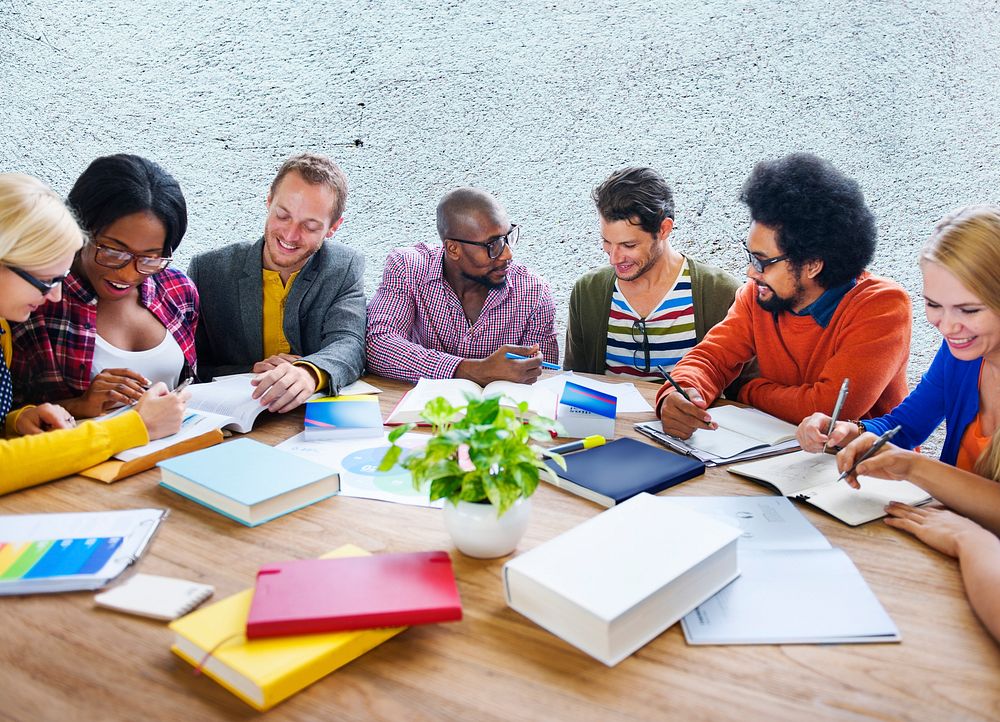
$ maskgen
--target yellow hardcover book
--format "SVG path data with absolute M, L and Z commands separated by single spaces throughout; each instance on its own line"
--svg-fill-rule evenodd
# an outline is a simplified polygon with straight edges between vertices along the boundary
M 324 634 L 292 636 L 247 641 L 244 632 L 254 589 L 247 589 L 178 619 L 168 626 L 176 635 L 171 651 L 196 667 L 209 651 L 218 646 L 202 666 L 202 671 L 231 692 L 258 710 L 264 711 L 404 630 L 406 626 Z M 353 545 L 345 545 L 321 557 L 326 558 L 369 555 L 367 551 Z

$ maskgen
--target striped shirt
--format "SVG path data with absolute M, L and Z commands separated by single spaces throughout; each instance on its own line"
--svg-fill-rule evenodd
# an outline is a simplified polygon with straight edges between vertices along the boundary
M 689 349 L 696 345 L 695 316 L 688 262 L 685 258 L 675 283 L 652 312 L 644 319 L 631 307 L 616 281 L 609 311 L 606 362 L 606 374 L 610 375 L 662 381 L 663 377 L 658 368 L 669 372 Z M 646 371 L 646 345 L 642 328 L 643 320 L 649 351 L 649 370 Z

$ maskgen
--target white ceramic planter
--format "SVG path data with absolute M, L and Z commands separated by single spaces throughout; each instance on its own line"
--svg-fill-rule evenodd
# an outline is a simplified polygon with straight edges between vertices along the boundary
M 530 499 L 521 498 L 510 507 L 505 514 L 497 519 L 496 508 L 491 504 L 482 504 L 459 501 L 457 506 L 447 501 L 443 508 L 445 526 L 457 548 L 465 555 L 477 558 L 497 558 L 512 553 L 527 529 L 531 506 Z

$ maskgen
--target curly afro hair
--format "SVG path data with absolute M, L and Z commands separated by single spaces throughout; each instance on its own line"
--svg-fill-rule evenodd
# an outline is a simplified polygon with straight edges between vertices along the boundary
M 838 171 L 831 163 L 809 153 L 794 153 L 779 159 L 758 162 L 743 187 L 740 198 L 749 208 L 753 221 L 777 230 L 777 244 L 793 265 L 800 266 L 807 261 L 821 259 L 825 265 L 815 281 L 824 288 L 834 287 L 858 276 L 870 262 L 874 254 L 877 233 L 874 216 L 866 204 L 858 183 Z

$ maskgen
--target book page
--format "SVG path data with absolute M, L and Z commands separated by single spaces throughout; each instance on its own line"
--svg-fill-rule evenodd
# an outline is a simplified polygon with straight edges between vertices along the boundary
M 795 438 L 796 426 L 754 408 L 727 405 L 709 409 L 713 421 L 723 428 L 735 432 L 770 445 L 789 439 Z
M 258 400 L 251 397 L 255 387 L 250 384 L 253 374 L 241 374 L 228 377 L 220 377 L 209 383 L 191 385 L 188 389 L 191 395 L 188 405 L 190 409 L 230 417 L 229 427 L 243 433 L 250 431 L 257 416 L 265 409 Z
M 558 402 L 556 397 L 550 390 L 533 385 L 522 384 L 506 381 L 494 381 L 482 389 L 483 397 L 498 395 L 504 396 L 500 404 L 507 406 L 515 406 L 522 402 L 528 402 L 530 412 L 553 419 L 556 415 Z
M 114 458 L 128 462 L 156 452 L 208 432 L 214 429 L 221 428 L 231 421 L 229 417 L 216 414 L 189 409 L 186 413 L 179 431 L 175 434 L 152 441 L 148 444 L 123 451 L 115 454 Z
M 443 397 L 454 406 L 464 406 L 467 402 L 467 394 L 477 398 L 481 397 L 483 390 L 478 384 L 466 379 L 420 379 L 414 388 L 405 395 L 396 411 L 401 412 L 419 412 L 423 410 L 428 401 L 438 397 Z
M 767 446 L 765 442 L 721 426 L 716 430 L 696 429 L 686 443 L 694 449 L 720 459 L 726 459 L 753 448 Z
M 871 477 L 862 476 L 858 478 L 862 488 L 856 490 L 849 486 L 846 481 L 831 482 L 804 493 L 801 498 L 809 503 L 852 526 L 856 526 L 886 516 L 884 508 L 891 500 L 914 505 L 922 504 L 931 498 L 927 492 L 907 481 L 884 480 Z
M 793 496 L 817 486 L 829 483 L 837 479 L 839 472 L 836 467 L 835 456 L 828 454 L 814 454 L 803 451 L 763 459 L 731 467 L 728 471 L 773 485 L 782 495 Z

